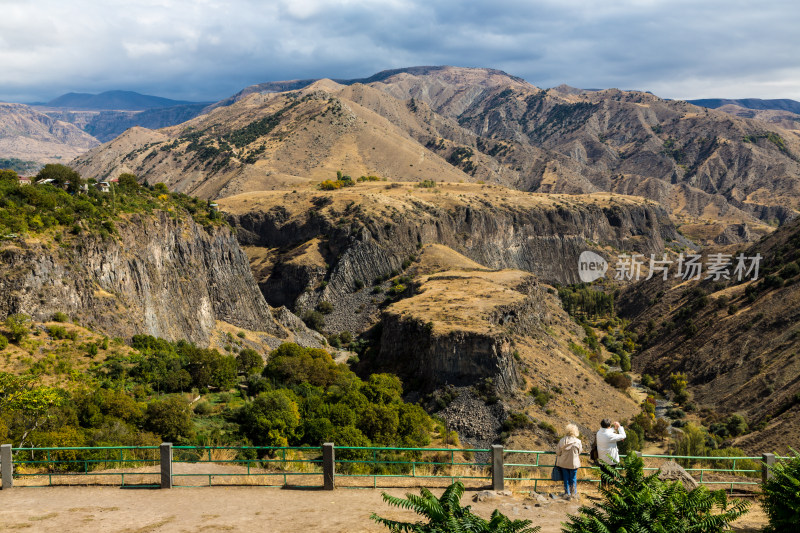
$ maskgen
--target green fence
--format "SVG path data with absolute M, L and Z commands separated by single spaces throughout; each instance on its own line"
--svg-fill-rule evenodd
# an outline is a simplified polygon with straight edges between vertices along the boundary
M 678 462 L 699 483 L 713 489 L 727 486 L 731 492 L 737 487 L 743 490 L 762 484 L 760 478 L 764 475 L 761 457 L 705 457 L 657 455 L 641 454 L 645 464 L 645 471 L 657 471 L 663 462 L 671 460 Z
M 140 446 L 138 447 L 69 447 L 35 448 L 12 448 L 14 471 L 14 479 L 24 479 L 31 482 L 25 486 L 43 486 L 85 484 L 106 484 L 101 481 L 107 477 L 110 483 L 121 486 L 142 486 L 159 487 L 157 476 L 160 472 L 159 446 Z
M 386 488 L 391 480 L 391 486 L 408 486 L 410 483 L 402 483 L 401 480 L 419 480 L 418 484 L 437 485 L 436 480 L 449 484 L 459 480 L 469 485 L 491 481 L 490 463 L 476 459 L 489 453 L 484 449 L 448 448 L 423 448 L 342 447 L 336 446 L 335 477 L 339 487 L 353 487 Z
M 509 485 L 512 491 L 527 492 L 538 492 L 541 487 L 563 491 L 563 486 L 561 482 L 551 482 L 551 472 L 555 462 L 555 451 L 504 450 L 504 479 Z M 599 474 L 596 468 L 592 467 L 587 454 L 583 454 L 581 465 L 578 470 L 578 482 L 599 482 Z
M 760 479 L 753 479 L 762 477 L 762 457 L 721 457 L 699 456 L 679 456 L 640 454 L 645 463 L 644 471 L 656 471 L 665 462 L 671 460 L 678 462 L 698 483 L 714 488 L 725 486 L 732 491 L 737 487 L 744 490 L 749 486 L 760 486 Z M 562 482 L 552 482 L 550 475 L 555 462 L 555 451 L 504 450 L 504 478 L 513 488 L 529 486 L 521 492 L 536 491 L 542 486 L 552 489 L 562 487 Z M 581 466 L 578 473 L 578 482 L 599 483 L 599 470 L 591 464 L 588 454 L 581 454 Z
M 378 488 L 424 486 L 445 486 L 459 479 L 471 488 L 498 487 L 501 483 L 514 492 L 560 491 L 561 484 L 551 481 L 550 476 L 555 457 L 552 451 L 451 448 L 335 447 L 329 464 L 324 464 L 322 447 L 173 446 L 166 444 L 161 447 L 105 447 L 13 448 L 5 444 L 3 453 L 11 452 L 13 473 L 2 463 L 4 479 L 13 480 L 13 486 L 95 485 L 163 487 L 168 486 L 185 487 L 233 485 L 304 487 L 322 487 L 327 474 L 341 488 Z M 676 460 L 701 484 L 714 488 L 751 490 L 761 484 L 761 477 L 767 475 L 762 458 L 770 462 L 776 458 L 768 454 L 762 457 L 705 457 L 652 455 L 644 454 L 645 470 L 654 472 L 667 460 Z M 579 483 L 598 483 L 598 472 L 584 456 L 578 476 Z M 160 459 L 165 447 L 172 458 L 166 470 Z M 493 478 L 493 453 L 499 453 L 494 464 L 502 470 Z
M 207 479 L 207 485 L 241 485 L 286 486 L 298 488 L 318 487 L 321 483 L 322 469 L 322 458 L 320 448 L 316 447 L 244 447 L 222 446 L 173 446 L 173 467 L 178 466 L 177 470 L 172 474 L 176 487 L 202 486 Z

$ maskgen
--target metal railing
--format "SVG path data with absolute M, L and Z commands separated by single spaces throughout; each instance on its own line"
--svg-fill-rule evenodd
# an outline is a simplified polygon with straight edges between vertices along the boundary
M 503 488 L 506 482 L 514 492 L 528 492 L 561 486 L 549 478 L 556 457 L 553 451 L 505 450 L 499 446 L 488 449 L 447 448 L 362 447 L 325 445 L 320 447 L 188 446 L 176 446 L 166 443 L 159 446 L 15 448 L 3 444 L 0 462 L 4 489 L 11 486 L 97 485 L 169 487 L 186 487 L 228 485 L 307 487 L 382 488 L 402 486 L 438 486 L 460 480 L 469 486 Z M 769 475 L 768 466 L 777 458 L 769 453 L 759 457 L 678 456 L 639 454 L 644 461 L 646 471 L 656 471 L 665 461 L 676 460 L 702 485 L 746 488 L 757 486 Z M 582 459 L 577 480 L 582 483 L 599 483 L 598 469 L 590 464 L 587 458 Z
M 58 485 L 85 484 L 90 480 L 95 482 L 104 477 L 119 478 L 119 486 L 128 486 L 132 485 L 158 487 L 159 463 L 158 446 L 118 446 L 116 447 L 82 447 L 12 448 L 14 471 L 14 478 L 26 478 L 32 480 L 47 478 L 47 484 L 26 484 L 35 487 L 53 486 L 55 477 Z M 151 472 L 144 472 L 141 467 L 150 467 Z
M 292 480 L 313 477 L 322 478 L 322 461 L 320 447 L 314 447 L 189 446 L 174 446 L 173 464 L 192 465 L 224 465 L 230 467 L 227 472 L 216 469 L 212 472 L 193 471 L 189 468 L 182 472 L 172 472 L 173 478 L 208 478 L 208 486 L 237 484 L 270 486 L 274 487 L 287 486 L 298 488 L 315 487 L 319 485 L 297 484 Z M 176 487 L 199 486 L 196 484 L 176 484 Z M 273 484 L 272 480 L 280 481 Z
M 409 448 L 387 447 L 358 447 L 336 446 L 335 478 L 344 481 L 338 486 L 359 487 L 350 481 L 361 479 L 372 479 L 372 488 L 379 488 L 378 480 L 405 478 L 424 480 L 445 480 L 452 483 L 458 480 L 470 480 L 491 481 L 490 463 L 478 460 L 469 460 L 470 457 L 479 457 L 489 452 L 484 449 L 450 448 Z

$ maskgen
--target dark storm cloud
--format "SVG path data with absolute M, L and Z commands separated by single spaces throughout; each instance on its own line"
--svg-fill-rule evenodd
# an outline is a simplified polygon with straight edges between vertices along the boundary
M 800 63 L 796 25 L 800 9 L 794 0 L 759 3 L 731 1 L 664 1 L 624 0 L 459 2 L 451 0 L 336 0 L 292 1 L 200 0 L 101 2 L 95 0 L 51 1 L 0 0 L 0 72 L 0 100 L 46 100 L 68 91 L 96 92 L 111 89 L 127 89 L 184 99 L 211 100 L 227 96 L 250 84 L 273 80 L 312 77 L 364 77 L 386 68 L 440 64 L 499 68 L 545 88 L 563 83 L 581 87 L 613 87 L 646 89 L 666 97 L 786 97 L 800 99 Z

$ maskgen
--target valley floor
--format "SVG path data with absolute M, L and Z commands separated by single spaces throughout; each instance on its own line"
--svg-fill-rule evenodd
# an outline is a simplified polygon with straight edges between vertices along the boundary
M 226 531 L 264 531 L 272 533 L 311 531 L 330 533 L 347 533 L 388 531 L 368 519 L 373 511 L 386 518 L 415 521 L 418 517 L 412 513 L 388 507 L 381 499 L 381 491 L 372 489 L 342 489 L 332 492 L 316 490 L 284 490 L 272 488 L 234 487 L 189 488 L 168 490 L 128 489 L 101 487 L 55 487 L 51 488 L 16 488 L 2 492 L 0 512 L 0 531 L 21 531 L 32 532 L 57 530 L 61 533 L 96 531 L 115 533 Z M 472 503 L 473 491 L 467 491 L 462 501 L 463 505 L 471 504 L 476 513 L 487 518 L 495 507 L 511 518 L 531 519 L 534 525 L 542 525 L 541 533 L 557 533 L 566 515 L 577 513 L 578 505 L 574 503 L 555 503 L 545 507 L 535 507 L 533 501 L 517 496 Z M 748 514 L 737 522 L 735 532 L 758 532 L 766 523 L 765 515 L 757 505 Z M 389 489 L 392 495 L 401 496 L 408 490 L 418 493 L 417 489 Z

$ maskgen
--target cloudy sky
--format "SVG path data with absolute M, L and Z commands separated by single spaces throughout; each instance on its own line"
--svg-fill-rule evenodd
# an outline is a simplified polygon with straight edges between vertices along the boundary
M 499 68 L 544 88 L 564 83 L 583 88 L 643 89 L 668 98 L 732 97 L 791 98 L 800 100 L 800 2 L 789 0 L 765 2 L 730 0 L 503 0 L 485 1 L 427 0 L 104 0 L 0 0 L 0 101 L 46 101 L 66 92 L 97 92 L 120 88 L 179 99 L 211 101 L 221 99 L 248 85 L 266 81 L 316 77 L 347 78 L 366 77 L 380 70 L 419 65 L 449 65 Z

